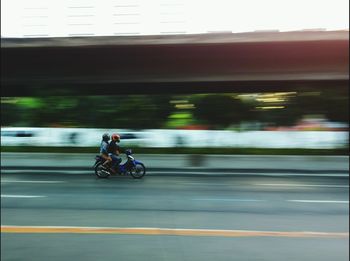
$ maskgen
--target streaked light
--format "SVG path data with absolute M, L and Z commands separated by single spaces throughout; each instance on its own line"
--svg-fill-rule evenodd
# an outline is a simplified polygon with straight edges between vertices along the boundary
M 178 109 L 193 109 L 195 108 L 194 104 L 177 104 L 174 106 Z
M 284 106 L 263 106 L 259 107 L 255 107 L 258 109 L 268 110 L 273 109 L 282 109 L 286 107 Z
M 188 100 L 171 100 L 170 103 L 173 104 L 183 104 L 188 103 Z
M 264 102 L 268 103 L 281 102 L 285 101 L 285 99 L 279 98 L 258 98 L 255 100 Z

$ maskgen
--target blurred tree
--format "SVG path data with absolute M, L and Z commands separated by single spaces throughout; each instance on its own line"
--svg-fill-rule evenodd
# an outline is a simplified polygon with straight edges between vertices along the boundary
M 131 96 L 54 96 L 31 98 L 18 98 L 18 102 L 15 104 L 5 101 L 1 103 L 2 115 L 2 125 L 23 126 L 33 126 L 40 127 L 55 126 L 72 127 L 113 128 L 132 128 L 136 129 L 149 128 L 161 128 L 165 123 L 173 108 L 169 103 L 171 96 L 160 95 L 149 96 L 141 95 L 137 96 L 133 95 Z
M 345 122 L 349 122 L 349 106 L 348 108 L 349 100 L 348 93 L 349 92 L 337 89 L 333 90 L 323 91 L 319 93 L 302 93 L 294 98 L 291 105 L 288 108 L 288 110 L 293 111 L 296 118 L 300 118 L 304 115 L 309 114 L 317 114 L 326 116 L 327 119 L 331 121 Z
M 300 93 L 295 96 L 289 98 L 289 99 L 284 105 L 285 108 L 281 109 L 264 110 L 260 112 L 260 119 L 262 122 L 269 123 L 269 125 L 280 126 L 292 126 L 296 124 L 304 115 L 313 114 L 325 114 L 325 109 L 323 97 L 318 93 L 307 93 Z
M 324 115 L 329 121 L 349 122 L 349 114 L 348 105 L 349 99 L 347 94 L 337 90 L 329 90 L 331 91 L 313 92 L 303 92 L 289 99 L 285 105 L 284 103 L 285 108 L 283 109 L 267 110 L 261 111 L 259 117 L 262 122 L 267 122 L 277 126 L 291 126 L 295 124 L 306 115 Z
M 129 96 L 127 97 L 119 97 L 115 101 L 114 108 L 109 117 L 112 117 L 111 122 L 114 126 L 121 126 L 118 128 L 131 128 L 135 129 L 152 128 L 160 128 L 167 118 L 169 112 L 167 107 L 170 101 L 166 99 L 164 105 L 163 100 L 155 98 L 150 96 Z
M 120 96 L 55 96 L 20 98 L 10 98 L 2 97 L 1 104 L 1 126 L 24 126 L 40 127 L 54 126 L 104 128 L 130 128 L 134 129 L 153 128 L 165 128 L 169 116 L 176 110 L 170 102 L 174 97 L 168 95 L 124 95 Z M 259 104 L 244 102 L 228 94 L 189 95 L 184 99 L 189 99 L 191 103 L 195 105 L 190 111 L 194 116 L 195 124 L 208 124 L 215 128 L 225 128 L 233 124 L 237 124 L 243 121 L 258 121 L 279 126 L 292 126 L 306 114 L 322 114 L 332 121 L 349 122 L 349 111 L 348 107 L 349 99 L 347 90 L 338 91 L 333 89 L 320 92 L 304 92 L 292 97 L 284 104 L 285 109 L 261 110 L 257 113 L 253 108 Z
M 289 104 L 289 109 L 292 110 L 296 111 L 299 116 L 301 116 L 305 114 L 324 114 L 326 111 L 326 107 L 327 99 L 320 93 L 316 92 L 316 93 L 311 92 L 309 93 L 301 93 L 294 97 L 291 101 L 290 106 Z
M 286 108 L 282 109 L 277 109 L 265 110 L 259 111 L 259 121 L 267 124 L 271 126 L 291 126 L 295 124 L 300 118 L 301 117 L 298 111 L 293 110 Z
M 43 127 L 48 126 L 75 126 L 76 124 L 74 114 L 75 116 L 75 108 L 77 103 L 78 97 L 54 96 L 48 97 L 39 97 L 39 105 L 35 107 L 27 110 L 32 110 L 29 114 L 29 120 L 33 126 L 39 126 Z
M 239 100 L 234 98 L 230 95 L 207 95 L 203 96 L 202 95 L 194 97 L 192 102 L 195 104 L 195 108 L 193 114 L 196 118 L 202 121 L 207 124 L 211 125 L 217 128 L 227 127 L 232 124 L 236 124 L 242 121 L 252 119 L 253 115 L 250 107 Z
M 341 91 L 327 91 L 323 92 L 323 96 L 325 97 L 325 109 L 326 113 L 325 114 L 327 118 L 331 121 L 349 123 L 349 91 L 347 90 L 343 90 Z
M 169 102 L 171 97 L 169 96 L 157 96 L 134 95 L 130 96 L 98 96 L 80 97 L 76 110 L 80 114 L 79 119 L 75 119 L 86 127 L 97 127 L 106 128 L 110 127 L 117 128 L 131 128 L 135 129 L 152 128 L 160 128 L 165 122 L 172 109 Z
M 173 112 L 174 108 L 170 103 L 171 98 L 173 97 L 170 95 L 153 95 L 155 96 L 150 96 L 151 100 L 151 101 L 156 107 L 157 108 L 155 112 L 155 119 L 159 122 L 156 122 L 154 126 L 159 128 L 164 126 L 164 125 L 167 120 L 169 115 Z
M 21 109 L 18 105 L 10 103 L 1 102 L 1 126 L 16 126 L 17 123 L 21 121 Z

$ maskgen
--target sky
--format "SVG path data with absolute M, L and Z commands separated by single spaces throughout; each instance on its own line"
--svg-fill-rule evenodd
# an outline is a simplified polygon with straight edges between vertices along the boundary
M 1 0 L 1 37 L 56 37 L 79 36 L 141 35 L 180 34 L 191 34 L 217 32 L 223 31 L 232 33 L 272 30 L 287 31 L 320 29 L 325 30 L 349 30 L 349 0 L 217 0 L 213 1 L 209 0 Z

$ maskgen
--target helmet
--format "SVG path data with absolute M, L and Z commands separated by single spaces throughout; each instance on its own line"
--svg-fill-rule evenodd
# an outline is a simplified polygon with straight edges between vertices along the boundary
M 111 138 L 112 136 L 112 140 L 117 140 L 119 143 L 120 139 L 120 135 L 119 135 L 115 133 L 113 134 L 112 134 Z
M 109 141 L 110 139 L 110 137 L 108 133 L 104 133 L 102 137 L 103 141 Z

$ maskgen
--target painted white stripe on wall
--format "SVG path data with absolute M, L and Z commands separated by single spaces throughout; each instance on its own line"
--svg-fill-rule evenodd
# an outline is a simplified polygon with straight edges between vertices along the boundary
M 40 198 L 45 197 L 47 196 L 35 195 L 7 195 L 1 194 L 1 198 Z
M 101 135 L 106 132 L 112 133 L 117 132 L 121 134 L 131 134 L 135 137 L 132 139 L 122 139 L 122 146 L 136 145 L 144 147 L 174 147 L 179 145 L 178 143 L 181 139 L 181 146 L 188 147 L 224 147 L 257 148 L 308 148 L 321 149 L 342 148 L 348 145 L 348 131 L 246 131 L 242 132 L 236 131 L 192 130 L 171 130 L 153 129 L 142 131 L 134 131 L 126 129 L 95 129 L 73 128 L 40 128 L 8 127 L 6 128 L 1 128 L 1 146 L 60 146 L 99 147 L 101 139 Z M 33 134 L 32 137 L 16 137 L 16 133 L 25 131 Z
M 40 184 L 41 183 L 48 184 L 65 183 L 65 181 L 38 181 L 22 180 L 1 180 L 1 183 L 36 183 Z

